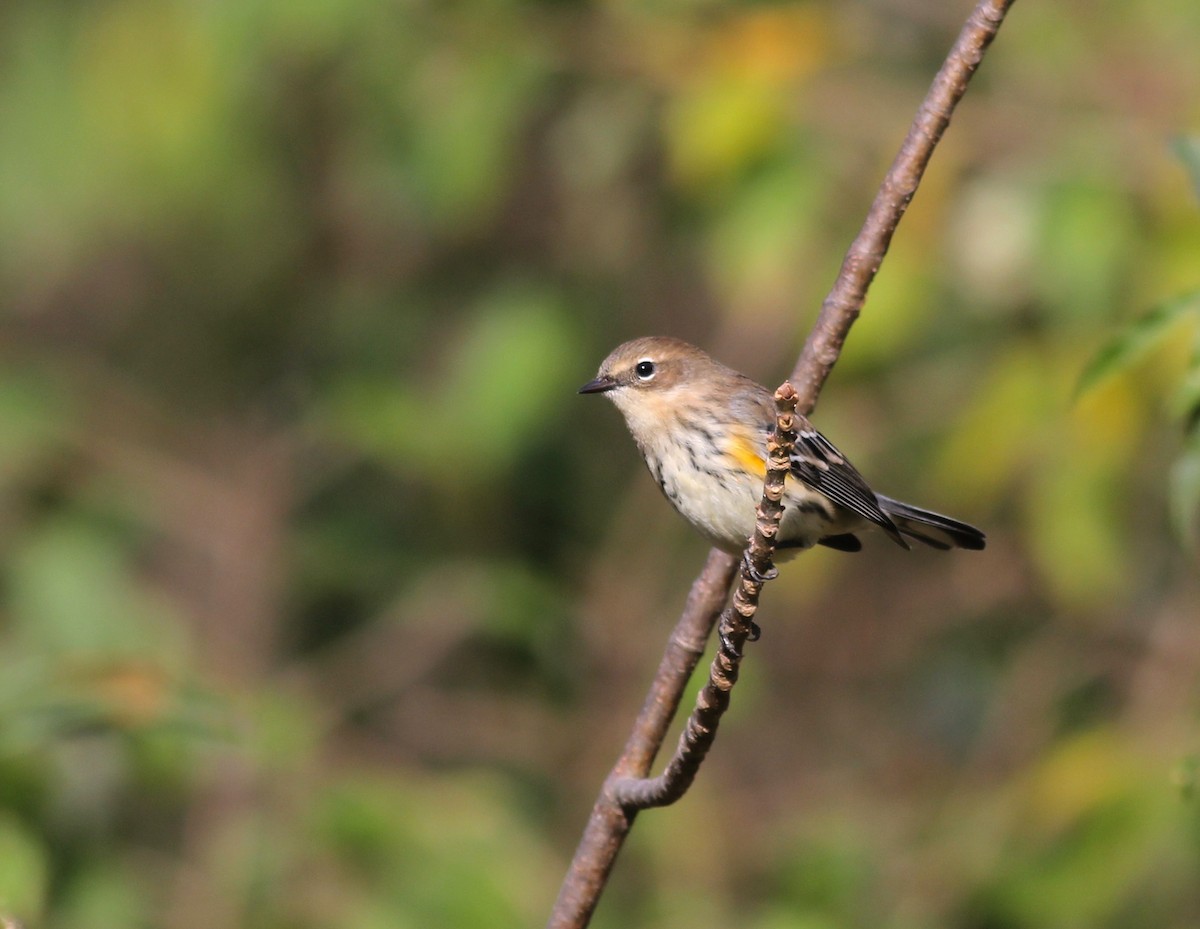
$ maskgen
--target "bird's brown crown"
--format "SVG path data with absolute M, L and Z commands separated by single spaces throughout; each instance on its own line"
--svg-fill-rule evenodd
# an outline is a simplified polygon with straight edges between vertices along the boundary
M 614 349 L 601 364 L 596 379 L 585 386 L 584 392 L 605 392 L 622 388 L 659 392 L 667 391 L 706 378 L 729 376 L 733 372 L 716 362 L 702 350 L 680 339 L 669 337 L 643 337 L 626 342 Z

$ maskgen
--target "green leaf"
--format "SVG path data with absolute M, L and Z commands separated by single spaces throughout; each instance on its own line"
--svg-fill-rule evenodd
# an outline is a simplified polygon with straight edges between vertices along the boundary
M 494 467 L 511 461 L 528 440 L 544 428 L 553 408 L 574 396 L 575 372 L 580 368 L 571 327 L 566 323 L 558 294 L 546 289 L 519 284 L 507 284 L 499 287 L 482 301 L 467 332 L 455 345 L 433 410 L 443 433 L 441 445 L 436 451 L 437 471 L 444 473 L 448 454 L 457 446 L 470 445 Z M 487 474 L 487 468 L 478 469 L 480 478 Z
M 1183 421 L 1185 433 L 1190 433 L 1200 425 L 1200 326 L 1194 334 L 1192 353 L 1181 381 L 1175 390 L 1171 402 L 1172 412 Z
M 1200 755 L 1190 754 L 1181 759 L 1171 771 L 1171 780 L 1178 789 L 1181 799 L 1188 801 L 1193 800 L 1197 793 L 1197 785 L 1200 780 Z
M 1170 472 L 1168 501 L 1171 524 L 1177 536 L 1186 547 L 1195 548 L 1200 537 L 1198 533 L 1197 516 L 1200 511 L 1200 429 L 1193 429 L 1183 452 L 1173 465 Z
M 24 829 L 15 818 L 7 816 L 0 818 L 0 918 L 10 914 L 27 920 L 41 914 L 48 885 L 49 871 L 46 851 L 39 840 Z
M 1200 309 L 1200 289 L 1165 300 L 1145 315 L 1127 326 L 1095 355 L 1083 370 L 1076 387 L 1076 397 L 1080 396 L 1108 377 L 1129 366 L 1163 338 L 1164 334 L 1183 317 Z
M 1200 198 L 1200 135 L 1193 135 L 1189 136 L 1178 136 L 1173 139 L 1170 144 L 1173 151 L 1183 164 L 1189 175 L 1198 198 Z
M 58 906 L 54 925 L 63 929 L 119 929 L 150 924 L 148 894 L 137 875 L 114 855 L 87 864 L 61 891 L 62 899 Z

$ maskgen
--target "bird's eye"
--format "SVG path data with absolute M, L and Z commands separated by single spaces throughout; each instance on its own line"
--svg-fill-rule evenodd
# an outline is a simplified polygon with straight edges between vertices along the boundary
M 643 380 L 650 380 L 654 375 L 656 371 L 656 366 L 651 360 L 641 360 L 635 367 L 635 372 L 638 377 Z

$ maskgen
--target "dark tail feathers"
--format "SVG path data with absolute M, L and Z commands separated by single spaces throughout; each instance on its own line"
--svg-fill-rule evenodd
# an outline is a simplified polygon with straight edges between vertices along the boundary
M 969 524 L 877 494 L 879 506 L 893 521 L 903 535 L 935 548 L 943 550 L 954 548 L 981 550 L 985 548 L 986 538 L 983 532 Z

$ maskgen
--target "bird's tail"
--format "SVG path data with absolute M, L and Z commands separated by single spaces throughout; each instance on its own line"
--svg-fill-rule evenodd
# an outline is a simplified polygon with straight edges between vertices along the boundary
M 938 549 L 960 548 L 974 550 L 985 549 L 986 537 L 982 531 L 966 523 L 883 496 L 877 495 L 879 506 L 893 521 L 903 535 Z

